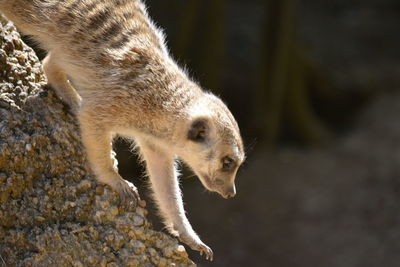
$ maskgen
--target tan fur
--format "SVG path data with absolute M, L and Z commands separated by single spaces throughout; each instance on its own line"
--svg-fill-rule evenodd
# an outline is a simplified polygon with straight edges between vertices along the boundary
M 50 52 L 42 64 L 49 82 L 58 94 L 73 110 L 80 122 L 82 140 L 86 148 L 89 162 L 98 180 L 109 185 L 124 197 L 135 195 L 137 190 L 119 176 L 112 155 L 112 140 L 116 134 L 134 139 L 145 162 L 159 208 L 167 226 L 185 243 L 212 259 L 212 251 L 199 238 L 186 218 L 178 183 L 175 160 L 178 156 L 191 167 L 208 190 L 215 191 L 227 198 L 235 195 L 234 179 L 238 168 L 244 159 L 243 147 L 238 127 L 234 118 L 225 105 L 217 97 L 205 92 L 184 73 L 170 57 L 164 44 L 164 36 L 150 21 L 142 1 L 135 0 L 0 0 L 0 10 L 25 33 L 33 36 Z

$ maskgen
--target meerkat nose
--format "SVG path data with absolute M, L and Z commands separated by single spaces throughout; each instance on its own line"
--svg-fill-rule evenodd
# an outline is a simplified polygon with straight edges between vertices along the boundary
M 237 193 L 230 192 L 232 193 L 228 193 L 223 196 L 226 198 L 226 199 L 234 197 L 236 194 Z
M 227 199 L 230 198 L 234 197 L 236 194 L 236 189 L 234 185 L 222 196 Z

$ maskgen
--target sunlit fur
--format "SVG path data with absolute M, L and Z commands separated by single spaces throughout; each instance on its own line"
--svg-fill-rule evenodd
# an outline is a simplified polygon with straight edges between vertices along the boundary
M 197 84 L 190 80 L 185 72 L 171 59 L 165 46 L 162 32 L 156 28 L 149 18 L 142 2 L 138 0 L 0 0 L 0 11 L 15 22 L 16 26 L 25 33 L 33 36 L 49 53 L 43 63 L 43 67 L 49 82 L 60 98 L 68 104 L 79 120 L 82 140 L 85 147 L 90 165 L 98 181 L 109 185 L 124 197 L 133 197 L 134 191 L 117 172 L 112 151 L 112 140 L 118 134 L 135 140 L 146 167 L 160 212 L 170 230 L 193 249 L 205 254 L 208 259 L 212 259 L 213 255 L 211 249 L 203 243 L 193 230 L 185 214 L 175 164 L 176 157 L 180 158 L 188 164 L 198 176 L 207 189 L 219 193 L 225 197 L 231 197 L 235 194 L 234 181 L 237 169 L 244 158 L 243 147 L 238 127 L 232 115 L 221 100 L 209 93 L 204 92 Z M 188 132 L 193 122 L 200 118 L 204 119 L 208 124 L 206 140 L 201 143 L 188 139 Z M 235 160 L 236 168 L 230 172 L 221 171 L 221 158 L 228 156 Z
M 233 117 L 221 100 L 210 94 L 203 94 L 201 99 L 202 103 L 194 106 L 192 111 L 191 109 L 188 115 L 192 114 L 189 124 L 198 119 L 207 120 L 209 127 L 206 141 L 198 143 L 190 140 L 185 140 L 183 136 L 178 149 L 176 152 L 178 156 L 188 164 L 196 174 L 207 189 L 218 193 L 225 197 L 231 192 L 235 192 L 235 186 L 234 182 L 237 170 L 244 159 L 243 147 L 237 124 Z M 227 173 L 222 171 L 222 160 L 226 155 L 235 160 L 237 167 L 231 172 Z M 188 130 L 191 125 L 186 125 Z

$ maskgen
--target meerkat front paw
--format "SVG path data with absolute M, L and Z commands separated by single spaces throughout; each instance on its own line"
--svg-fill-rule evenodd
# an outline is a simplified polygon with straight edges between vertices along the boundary
M 210 261 L 213 261 L 213 252 L 210 247 L 209 247 L 203 243 L 195 245 L 195 248 L 192 247 L 192 249 L 199 251 L 201 256 L 205 255 L 206 259 Z
M 209 247 L 203 243 L 200 239 L 192 238 L 186 235 L 179 235 L 179 240 L 187 245 L 192 249 L 200 252 L 200 255 L 205 256 L 207 260 L 213 261 L 213 252 L 210 247 Z
M 129 206 L 127 205 L 136 207 L 138 202 L 140 199 L 138 191 L 136 187 L 131 183 L 121 178 L 119 178 L 117 182 L 115 182 L 110 186 L 119 194 L 121 205 Z

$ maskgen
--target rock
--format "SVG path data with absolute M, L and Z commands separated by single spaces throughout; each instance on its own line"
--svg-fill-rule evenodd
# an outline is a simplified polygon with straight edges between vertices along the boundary
M 0 265 L 14 266 L 154 266 L 154 261 L 161 266 L 194 266 L 193 262 L 178 248 L 178 241 L 170 236 L 151 229 L 146 217 L 145 203 L 140 201 L 137 209 L 119 206 L 119 197 L 107 187 L 97 184 L 92 173 L 87 168 L 86 156 L 80 140 L 79 128 L 74 117 L 46 84 L 45 78 L 41 70 L 41 65 L 33 50 L 23 43 L 13 24 L 1 18 L 0 23 L 0 218 Z

